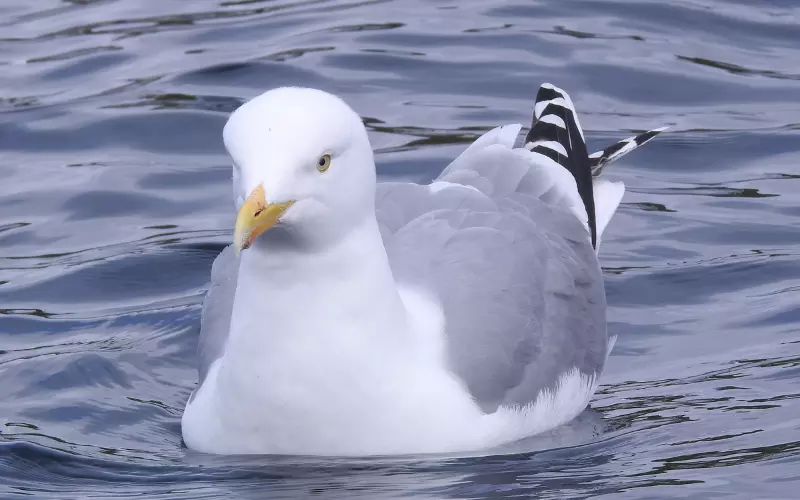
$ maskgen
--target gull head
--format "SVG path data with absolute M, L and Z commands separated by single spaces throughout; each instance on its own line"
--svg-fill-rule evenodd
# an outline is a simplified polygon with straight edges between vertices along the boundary
M 233 177 L 234 197 L 238 209 L 233 242 L 237 252 L 255 245 L 269 236 L 264 233 L 276 226 L 282 227 L 298 241 L 323 243 L 343 236 L 365 218 L 374 214 L 376 175 L 372 151 L 366 131 L 359 116 L 340 98 L 316 89 L 288 87 L 271 90 L 245 103 L 231 114 L 223 130 L 224 144 L 233 161 Z

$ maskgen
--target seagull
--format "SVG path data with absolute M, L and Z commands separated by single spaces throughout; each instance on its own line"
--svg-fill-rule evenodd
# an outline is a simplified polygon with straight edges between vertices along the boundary
M 590 155 L 572 100 L 565 91 L 545 82 L 537 92 L 531 126 L 519 148 L 520 124 L 500 126 L 477 138 L 430 183 L 378 182 L 372 149 L 361 117 L 340 98 L 317 89 L 290 87 L 272 89 L 243 104 L 231 114 L 223 129 L 224 145 L 232 160 L 233 197 L 237 211 L 232 243 L 213 262 L 210 287 L 203 304 L 198 352 L 199 380 L 182 415 L 182 438 L 189 449 L 216 454 L 275 454 L 337 456 L 400 455 L 484 451 L 555 428 L 577 417 L 589 404 L 616 337 L 608 335 L 603 277 L 597 254 L 602 234 L 624 196 L 624 184 L 603 178 L 604 167 L 658 135 L 664 128 L 647 131 Z

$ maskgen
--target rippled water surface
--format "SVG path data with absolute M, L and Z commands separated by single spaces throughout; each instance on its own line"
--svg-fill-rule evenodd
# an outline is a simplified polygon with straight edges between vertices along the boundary
M 40 498 L 306 498 L 498 498 L 529 495 L 544 498 L 678 498 L 795 499 L 800 487 L 800 223 L 800 8 L 795 0 L 641 0 L 437 1 L 3 0 L 0 7 L 0 487 L 3 497 L 30 495 Z M 639 130 L 669 123 L 670 131 L 606 171 L 629 186 L 624 202 L 604 238 L 601 257 L 606 272 L 610 328 L 620 336 L 590 410 L 570 425 L 508 453 L 479 457 L 417 457 L 359 460 L 208 456 L 185 450 L 180 439 L 180 412 L 195 382 L 195 351 L 201 303 L 213 258 L 230 239 L 233 218 L 228 162 L 220 138 L 227 114 L 245 100 L 271 87 L 289 84 L 319 87 L 346 97 L 368 124 L 381 176 L 428 181 L 479 133 L 501 123 L 529 123 L 532 100 L 542 81 L 551 81 L 571 92 L 593 149 Z

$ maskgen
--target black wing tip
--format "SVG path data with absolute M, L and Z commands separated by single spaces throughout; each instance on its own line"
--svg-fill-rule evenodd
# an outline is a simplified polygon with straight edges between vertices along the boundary
M 649 130 L 641 134 L 624 139 L 613 144 L 588 156 L 594 177 L 600 175 L 604 167 L 648 142 L 670 127 L 665 126 Z
M 593 192 L 593 177 L 600 175 L 604 167 L 653 139 L 670 127 L 659 127 L 620 141 L 600 151 L 589 155 L 574 105 L 567 92 L 549 83 L 542 83 L 538 89 L 535 101 L 531 126 L 525 138 L 523 147 L 553 160 L 569 171 L 576 181 L 579 194 L 586 210 L 591 234 L 592 244 L 596 248 L 596 225 L 595 202 Z
M 544 83 L 539 86 L 534 103 L 533 113 L 530 129 L 526 135 L 524 145 L 527 149 L 532 150 L 534 146 L 532 143 L 543 140 L 558 141 L 556 135 L 556 130 L 546 125 L 552 125 L 552 123 L 545 121 L 541 121 L 543 117 L 556 115 L 563 119 L 559 110 L 566 109 L 569 113 L 574 115 L 575 111 L 571 105 L 571 100 L 566 92 L 559 88 L 549 83 Z M 555 99 L 563 99 L 558 104 L 554 103 Z M 544 130 L 544 128 L 549 128 L 549 130 Z
M 535 101 L 531 127 L 525 138 L 524 147 L 529 150 L 543 155 L 555 161 L 570 172 L 575 180 L 579 194 L 586 209 L 592 244 L 595 248 L 597 237 L 595 207 L 592 180 L 592 170 L 584 138 L 570 97 L 565 91 L 549 83 L 545 83 L 539 86 Z

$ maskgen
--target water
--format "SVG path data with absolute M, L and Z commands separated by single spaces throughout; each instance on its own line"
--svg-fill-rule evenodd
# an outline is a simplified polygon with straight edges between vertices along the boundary
M 792 0 L 573 1 L 307 1 L 5 0 L 0 7 L 0 491 L 3 497 L 72 498 L 306 498 L 500 498 L 529 495 L 544 498 L 681 498 L 790 499 L 800 486 L 800 306 L 799 166 L 800 160 L 800 10 Z M 540 82 L 551 81 L 571 92 L 593 149 L 639 130 L 669 123 L 673 129 L 607 171 L 629 187 L 623 204 L 605 236 L 601 256 L 606 273 L 611 331 L 621 336 L 590 409 L 572 424 L 501 455 L 336 460 L 295 457 L 212 457 L 188 451 L 181 444 L 179 418 L 195 381 L 194 357 L 201 302 L 213 258 L 230 239 L 233 220 L 228 162 L 219 135 L 227 114 L 246 99 L 274 86 L 292 84 L 318 87 L 343 95 L 367 120 L 381 176 L 428 181 L 476 135 L 500 123 L 529 122 L 532 99 Z

